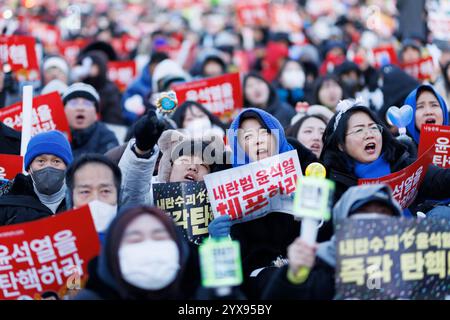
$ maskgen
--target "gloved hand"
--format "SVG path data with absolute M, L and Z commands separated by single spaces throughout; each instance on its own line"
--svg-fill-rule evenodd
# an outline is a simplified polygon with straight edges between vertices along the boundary
M 136 122 L 134 130 L 136 141 L 136 145 L 139 150 L 144 151 L 148 151 L 152 150 L 154 146 L 157 142 L 163 131 L 165 126 L 163 122 L 159 120 L 154 110 L 149 110 L 147 114 L 142 117 Z
M 209 224 L 208 229 L 209 234 L 214 238 L 225 237 L 229 236 L 231 227 L 231 219 L 229 215 L 224 215 L 216 218 Z

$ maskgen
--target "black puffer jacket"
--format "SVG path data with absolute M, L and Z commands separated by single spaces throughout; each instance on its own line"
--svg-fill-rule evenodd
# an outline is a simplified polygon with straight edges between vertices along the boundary
M 9 225 L 33 221 L 43 218 L 49 217 L 53 215 L 52 211 L 46 206 L 42 204 L 34 191 L 32 181 L 30 176 L 26 176 L 22 174 L 18 174 L 15 178 L 12 186 L 8 194 L 0 197 L 0 225 Z M 61 212 L 66 210 L 65 200 L 63 200 L 56 212 Z
M 72 142 L 71 144 L 73 156 L 75 159 L 85 153 L 98 153 L 103 154 L 109 150 L 119 145 L 116 137 L 113 132 L 108 129 L 104 123 L 100 122 L 95 122 L 91 127 L 81 130 L 72 130 Z
M 0 154 L 13 154 L 18 155 L 20 154 L 21 140 L 21 136 L 20 132 L 12 129 L 1 122 L 0 123 Z

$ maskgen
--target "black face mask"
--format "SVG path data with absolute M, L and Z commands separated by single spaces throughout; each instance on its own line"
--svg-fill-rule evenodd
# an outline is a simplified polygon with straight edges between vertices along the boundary
M 38 191 L 43 194 L 47 195 L 51 195 L 57 193 L 62 187 L 64 183 L 65 175 L 65 170 L 58 169 L 51 167 L 47 167 L 37 171 L 31 172 L 31 176 L 35 186 Z

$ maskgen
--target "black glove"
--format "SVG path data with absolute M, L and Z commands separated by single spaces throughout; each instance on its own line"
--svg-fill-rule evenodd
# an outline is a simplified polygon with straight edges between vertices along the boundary
M 136 141 L 136 145 L 139 150 L 144 151 L 152 150 L 165 128 L 165 124 L 159 120 L 154 110 L 149 110 L 147 114 L 142 117 L 136 122 L 134 130 Z

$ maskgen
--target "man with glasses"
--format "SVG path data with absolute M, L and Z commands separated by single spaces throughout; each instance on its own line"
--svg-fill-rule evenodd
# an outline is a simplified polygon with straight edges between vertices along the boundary
M 65 92 L 62 97 L 65 108 L 65 112 L 70 126 L 72 137 L 72 141 L 71 145 L 74 157 L 74 159 L 85 153 L 99 153 L 103 154 L 119 144 L 113 132 L 108 129 L 105 124 L 99 121 L 99 112 L 100 98 L 95 88 L 90 85 L 78 82 L 71 85 Z

